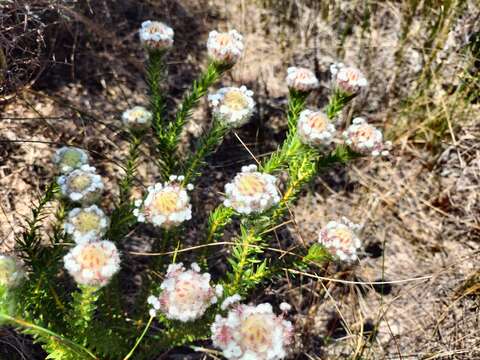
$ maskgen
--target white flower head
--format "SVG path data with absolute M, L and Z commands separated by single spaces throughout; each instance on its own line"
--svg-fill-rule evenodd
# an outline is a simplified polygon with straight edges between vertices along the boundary
M 227 32 L 210 31 L 207 43 L 208 56 L 215 62 L 233 66 L 238 60 L 242 54 L 244 49 L 243 36 L 235 30 L 231 30 Z
M 286 80 L 288 88 L 299 92 L 308 92 L 318 88 L 319 86 L 319 82 L 313 71 L 306 68 L 296 67 L 289 67 L 287 70 L 287 75 Z
M 227 359 L 240 360 L 277 360 L 285 358 L 288 353 L 288 348 L 292 341 L 293 329 L 291 322 L 284 320 L 283 316 L 278 316 L 273 313 L 272 306 L 266 302 L 255 306 L 239 304 L 234 307 L 228 312 L 227 317 L 217 315 L 214 322 L 211 327 L 213 345 L 223 350 L 223 354 Z
M 219 89 L 215 94 L 211 94 L 207 97 L 212 108 L 213 114 L 217 119 L 229 127 L 236 128 L 240 127 L 249 121 L 255 109 L 255 102 L 253 99 L 253 92 L 244 86 L 239 87 L 227 87 Z
M 104 185 L 101 176 L 95 173 L 95 168 L 88 165 L 83 165 L 78 169 L 74 170 L 68 174 L 61 176 L 57 179 L 57 182 L 60 187 L 62 195 L 74 202 L 78 202 L 85 205 L 94 203 L 98 200 L 104 188 Z
M 333 140 L 335 133 L 335 127 L 329 120 L 326 114 L 320 111 L 312 111 L 307 109 L 302 111 L 299 116 L 297 127 L 297 132 L 300 139 L 303 143 L 311 146 L 324 147 L 328 146 Z
M 166 50 L 173 46 L 174 38 L 174 31 L 172 28 L 161 22 L 148 20 L 148 21 L 143 22 L 139 31 L 141 43 L 148 49 L 153 50 Z
M 195 263 L 193 263 L 190 270 L 186 270 L 182 263 L 169 265 L 166 276 L 161 285 L 161 292 L 159 296 L 150 296 L 147 301 L 151 306 L 150 315 L 155 316 L 158 311 L 164 313 L 167 318 L 184 322 L 192 321 L 202 317 L 208 307 L 217 302 L 217 297 L 222 295 L 223 288 L 219 287 L 212 287 L 210 284 L 210 273 L 200 273 L 200 267 Z
M 325 227 L 320 230 L 319 237 L 319 243 L 325 247 L 333 256 L 342 261 L 353 261 L 358 260 L 357 251 L 361 246 L 361 242 L 356 233 L 361 229 L 361 226 L 353 223 L 344 217 L 339 221 L 330 221 Z
M 78 244 L 86 243 L 99 240 L 106 232 L 109 225 L 109 219 L 99 207 L 95 205 L 91 205 L 90 207 L 82 208 L 75 208 L 70 211 L 64 224 L 64 231 L 72 236 L 74 241 Z
M 382 132 L 373 126 L 367 123 L 366 119 L 358 117 L 352 120 L 352 124 L 343 132 L 343 136 L 347 145 L 354 151 L 364 155 L 370 155 L 375 156 L 384 155 L 388 155 L 391 142 L 384 142 Z
M 330 66 L 330 70 L 332 75 L 332 79 L 336 87 L 346 93 L 351 94 L 355 94 L 368 86 L 368 82 L 366 78 L 362 72 L 358 69 L 353 67 L 348 67 L 341 63 L 337 63 Z
M 148 193 L 144 201 L 138 200 L 135 202 L 136 207 L 134 214 L 139 222 L 148 222 L 164 228 L 170 228 L 179 225 L 185 221 L 190 220 L 192 215 L 190 200 L 186 190 L 193 190 L 193 185 L 189 184 L 184 187 L 181 182 L 185 179 L 183 176 L 171 175 L 169 181 L 164 183 L 158 183 L 148 188 Z
M 53 160 L 59 169 L 61 173 L 65 174 L 77 169 L 86 164 L 88 164 L 88 154 L 83 150 L 79 148 L 73 147 L 63 147 L 58 149 L 54 155 Z
M 256 165 L 242 166 L 242 171 L 236 175 L 232 182 L 225 185 L 226 198 L 223 205 L 230 207 L 242 214 L 261 213 L 279 203 L 280 199 L 279 193 L 276 186 L 276 178 L 271 175 L 258 172 Z
M 0 286 L 8 288 L 14 288 L 18 286 L 26 276 L 24 269 L 20 262 L 15 257 L 6 255 L 0 254 Z
M 151 124 L 153 115 L 152 113 L 142 106 L 136 106 L 127 110 L 122 113 L 122 120 L 125 126 L 129 127 L 133 129 L 137 129 L 139 130 L 148 128 Z
M 229 308 L 233 305 L 237 303 L 241 300 L 241 296 L 238 294 L 234 294 L 234 295 L 226 297 L 223 301 L 221 305 L 221 309 L 223 310 L 227 310 Z
M 114 243 L 103 239 L 102 241 L 80 244 L 71 249 L 64 257 L 64 264 L 65 268 L 78 284 L 97 287 L 105 286 L 109 281 L 120 269 L 120 258 L 119 253 Z

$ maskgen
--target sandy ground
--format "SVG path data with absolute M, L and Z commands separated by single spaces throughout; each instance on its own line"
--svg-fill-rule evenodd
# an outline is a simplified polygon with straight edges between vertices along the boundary
M 221 84 L 244 84 L 253 89 L 259 103 L 256 123 L 238 133 L 258 157 L 275 148 L 286 126 L 281 110 L 286 101 L 285 70 L 288 65 L 302 65 L 314 68 L 325 87 L 309 100 L 312 107 L 324 105 L 330 63 L 340 60 L 364 69 L 371 84 L 369 93 L 344 112 L 339 122 L 349 121 L 353 113 L 368 116 L 388 133 L 401 129 L 390 158 L 362 160 L 344 169 L 333 169 L 321 175 L 292 210 L 296 224 L 287 230 L 297 241 L 315 242 L 320 228 L 330 220 L 344 216 L 363 225 L 364 250 L 359 263 L 352 267 L 337 269 L 344 272 L 345 284 L 334 280 L 321 282 L 307 273 L 298 281 L 286 281 L 275 293 L 295 306 L 293 318 L 300 332 L 295 349 L 304 358 L 313 359 L 358 357 L 372 359 L 480 359 L 479 263 L 480 254 L 480 108 L 474 103 L 434 150 L 404 134 L 404 122 L 412 119 L 400 111 L 399 104 L 416 86 L 428 57 L 422 51 L 425 21 L 421 16 L 413 18 L 402 62 L 395 61 L 402 23 L 401 9 L 390 2 L 379 2 L 367 30 L 359 26 L 356 2 L 342 1 L 339 10 L 322 17 L 317 8 L 303 5 L 296 8 L 293 23 L 283 22 L 276 9 L 262 7 L 252 1 L 227 2 L 214 0 L 177 4 L 171 1 L 150 1 L 136 7 L 126 0 L 113 7 L 103 27 L 99 21 L 104 9 L 87 21 L 97 24 L 96 34 L 106 31 L 114 37 L 96 41 L 91 50 L 79 48 L 76 61 L 65 68 L 46 69 L 37 87 L 25 92 L 3 106 L 0 127 L 0 239 L 3 252 L 11 249 L 34 200 L 52 177 L 51 155 L 60 144 L 75 144 L 89 150 L 101 174 L 111 180 L 120 176 L 117 164 L 126 150 L 118 115 L 128 106 L 148 103 L 141 73 L 142 53 L 134 32 L 143 18 L 154 17 L 170 22 L 178 34 L 176 49 L 170 57 L 171 67 L 169 85 L 172 90 L 171 104 L 178 102 L 179 96 L 204 63 L 204 43 L 210 28 L 236 28 L 245 34 L 247 49 L 243 60 Z M 453 22 L 435 59 L 441 66 L 433 82 L 438 92 L 457 83 L 456 75 L 465 63 L 456 50 L 474 26 L 474 2 L 470 2 L 471 10 Z M 234 158 L 212 157 L 212 178 L 222 184 L 242 164 L 251 160 L 235 138 L 229 138 L 223 148 L 233 152 Z M 199 134 L 208 121 L 206 103 L 202 102 L 187 127 L 184 139 L 185 145 Z M 145 164 L 140 167 L 140 179 L 144 184 L 153 181 L 157 171 Z M 354 23 L 342 43 L 340 35 L 342 23 L 349 19 Z M 206 188 L 207 181 L 199 198 L 216 198 Z M 107 193 L 116 193 L 115 181 L 108 181 Z M 445 100 L 440 95 L 432 101 L 434 109 Z M 77 18 L 87 29 L 92 24 Z M 383 287 L 370 282 L 388 281 Z

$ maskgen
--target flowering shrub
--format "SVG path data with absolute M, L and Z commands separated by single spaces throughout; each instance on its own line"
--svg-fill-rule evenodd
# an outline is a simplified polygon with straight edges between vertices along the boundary
M 213 85 L 238 62 L 244 49 L 243 37 L 235 30 L 223 33 L 212 31 L 207 40 L 208 66 L 187 92 L 173 118 L 166 110 L 164 80 L 168 50 L 174 45 L 174 30 L 161 22 L 147 21 L 141 25 L 139 36 L 146 53 L 146 78 L 149 86 L 150 104 L 126 109 L 119 118 L 129 138 L 128 154 L 123 161 L 124 174 L 118 183 L 119 195 L 113 199 L 111 208 L 99 207 L 105 185 L 85 150 L 71 147 L 58 149 L 51 163 L 57 167 L 58 178 L 53 180 L 32 210 L 32 216 L 17 243 L 16 258 L 0 254 L 0 319 L 21 329 L 41 342 L 50 359 L 152 359 L 167 348 L 210 339 L 213 346 L 229 359 L 283 359 L 292 351 L 295 325 L 287 319 L 291 306 L 285 303 L 280 304 L 281 315 L 276 315 L 269 303 L 256 305 L 239 303 L 265 282 L 281 273 L 285 267 L 326 271 L 325 263 L 331 261 L 354 263 L 361 257 L 360 227 L 345 219 L 328 222 L 320 232 L 318 241 L 308 249 L 300 248 L 281 258 L 268 253 L 280 245 L 271 241 L 271 229 L 281 226 L 290 206 L 304 188 L 323 168 L 346 163 L 362 156 L 386 154 L 390 144 L 383 142 L 382 132 L 358 117 L 345 129 L 337 129 L 333 121 L 345 107 L 368 83 L 359 70 L 339 64 L 332 66 L 331 93 L 325 108 L 320 110 L 306 109 L 307 99 L 321 85 L 314 72 L 306 68 L 291 67 L 286 70 L 286 86 L 289 90 L 287 117 L 288 133 L 279 148 L 256 165 L 244 166 L 225 187 L 223 198 L 205 221 L 205 231 L 195 239 L 198 246 L 187 248 L 184 241 L 189 229 L 206 219 L 191 220 L 200 205 L 193 202 L 190 196 L 208 155 L 214 152 L 227 134 L 249 122 L 255 110 L 254 94 L 244 86 L 212 89 Z M 194 106 L 206 95 L 210 104 L 212 120 L 209 128 L 198 140 L 196 147 L 186 155 L 179 151 L 180 136 Z M 130 264 L 140 254 L 127 252 L 125 246 L 131 233 L 146 228 L 152 236 L 152 249 L 148 269 L 132 280 Z M 147 185 L 143 197 L 134 199 L 132 193 L 139 163 L 143 160 L 140 150 L 149 132 L 156 142 L 145 150 L 150 152 L 151 166 L 158 166 L 160 175 L 156 183 Z M 224 257 L 225 270 L 209 270 L 210 249 L 226 245 L 222 240 L 226 226 L 234 234 L 229 252 L 216 254 Z M 188 270 L 179 260 L 189 252 L 196 260 Z M 50 208 L 56 208 L 55 219 L 48 228 L 43 223 Z

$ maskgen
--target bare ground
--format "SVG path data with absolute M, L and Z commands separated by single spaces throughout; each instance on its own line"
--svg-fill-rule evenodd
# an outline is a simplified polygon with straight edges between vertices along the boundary
M 88 149 L 102 175 L 113 180 L 120 175 L 119 161 L 126 150 L 118 115 L 128 106 L 148 103 L 141 71 L 143 56 L 134 33 L 143 19 L 156 18 L 169 22 L 176 29 L 176 49 L 170 57 L 171 67 L 169 85 L 172 90 L 171 104 L 175 103 L 205 61 L 204 45 L 209 29 L 234 27 L 246 35 L 247 50 L 244 58 L 222 84 L 244 84 L 254 90 L 259 103 L 255 124 L 248 126 L 238 133 L 256 156 L 266 155 L 282 138 L 286 122 L 281 112 L 287 98 L 284 81 L 286 66 L 295 64 L 313 67 L 326 87 L 329 63 L 339 60 L 358 66 L 366 72 L 371 84 L 369 95 L 357 101 L 338 121 L 343 122 L 360 113 L 369 117 L 390 134 L 395 144 L 391 157 L 384 160 L 366 160 L 350 165 L 347 170 L 333 169 L 320 176 L 293 209 L 295 224 L 288 224 L 288 232 L 299 243 L 313 243 L 317 238 L 318 230 L 330 220 L 344 215 L 363 225 L 364 254 L 356 266 L 336 269 L 329 280 L 319 281 L 314 274 L 304 274 L 294 279 L 288 271 L 282 281 L 255 298 L 256 303 L 272 296 L 289 301 L 294 307 L 293 318 L 299 331 L 295 354 L 305 359 L 336 358 L 397 359 L 480 359 L 480 267 L 480 109 L 478 103 L 450 102 L 459 83 L 459 76 L 469 61 L 462 51 L 469 36 L 478 30 L 478 5 L 471 1 L 463 15 L 452 17 L 435 38 L 438 50 L 435 55 L 425 50 L 430 22 L 423 14 L 412 17 L 404 46 L 400 36 L 408 14 L 403 5 L 392 2 L 371 2 L 374 13 L 364 26 L 364 9 L 358 1 L 341 1 L 324 15 L 323 6 L 308 1 L 279 2 L 277 7 L 260 6 L 261 1 L 183 1 L 152 1 L 139 4 L 130 1 L 104 2 L 97 8 L 81 7 L 73 12 L 64 10 L 70 17 L 59 29 L 69 29 L 50 50 L 58 55 L 62 50 L 68 62 L 46 68 L 36 83 L 3 105 L 0 127 L 0 236 L 3 251 L 11 249 L 34 199 L 52 178 L 51 155 L 60 144 L 74 144 Z M 210 177 L 202 180 L 198 203 L 205 202 L 207 211 L 217 203 L 217 194 L 207 186 L 215 179 L 217 191 L 241 165 L 252 160 L 233 136 L 220 149 L 230 157 L 215 155 L 210 162 Z M 202 103 L 186 130 L 185 144 L 194 139 L 208 122 L 206 104 Z M 427 90 L 412 106 L 403 102 L 422 85 L 425 69 L 430 67 L 438 65 Z M 138 192 L 156 177 L 155 170 L 144 164 L 140 169 Z M 323 106 L 327 90 L 323 89 L 311 99 L 311 106 Z M 428 121 L 439 118 L 446 119 L 447 130 L 441 132 Z M 115 181 L 108 181 L 108 193 L 116 192 Z M 84 32 L 91 33 L 94 40 L 84 38 Z

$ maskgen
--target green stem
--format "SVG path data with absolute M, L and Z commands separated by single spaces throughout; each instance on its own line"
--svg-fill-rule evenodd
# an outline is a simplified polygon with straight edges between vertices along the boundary
M 165 80 L 166 76 L 165 51 L 154 50 L 149 52 L 149 56 L 147 70 L 147 82 L 149 86 L 151 106 L 153 117 L 152 126 L 158 140 L 162 137 L 165 124 L 164 114 L 165 110 L 165 99 L 162 84 Z
M 22 327 L 27 330 L 29 334 L 40 336 L 47 343 L 54 341 L 62 344 L 66 346 L 77 354 L 84 358 L 84 356 L 88 355 L 88 358 L 95 359 L 99 360 L 95 355 L 83 346 L 76 343 L 50 330 L 34 324 L 19 318 L 14 317 L 1 313 L 0 314 L 0 322 L 9 322 L 10 324 Z
M 325 108 L 325 112 L 327 116 L 330 120 L 334 119 L 343 109 L 347 103 L 351 101 L 357 94 L 348 94 L 335 88 L 331 97 L 329 98 L 329 102 Z
M 204 159 L 215 150 L 223 140 L 224 136 L 229 132 L 229 127 L 217 119 L 214 119 L 210 130 L 202 136 L 196 149 L 186 162 L 186 169 L 184 173 L 185 178 L 184 183 L 185 184 L 192 182 L 200 175 L 199 170 L 204 163 Z
M 168 177 L 171 173 L 178 170 L 180 163 L 176 153 L 180 136 L 186 122 L 191 115 L 193 107 L 197 104 L 202 97 L 206 95 L 209 87 L 215 83 L 228 68 L 213 62 L 211 62 L 204 73 L 198 79 L 194 81 L 191 89 L 184 98 L 176 114 L 175 119 L 171 122 L 162 137 L 160 152 L 162 163 L 164 179 Z
M 300 113 L 305 109 L 305 104 L 308 94 L 290 91 L 289 96 L 287 116 L 288 130 L 286 139 L 280 148 L 273 154 L 270 157 L 267 161 L 262 164 L 261 168 L 263 172 L 272 173 L 280 169 L 287 164 L 290 158 L 299 152 L 302 147 L 301 143 L 297 136 L 297 124 Z
M 70 320 L 72 336 L 73 338 L 82 343 L 83 346 L 87 345 L 88 330 L 96 308 L 96 302 L 99 296 L 98 288 L 89 286 L 81 286 L 79 291 L 75 292 L 73 295 L 73 303 L 71 311 L 71 322 Z
M 127 360 L 130 359 L 133 354 L 143 339 L 151 325 L 154 318 L 155 317 L 150 317 L 147 324 L 142 333 L 137 339 L 134 346 L 133 347 L 130 351 L 124 358 L 123 360 Z

